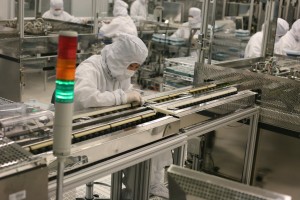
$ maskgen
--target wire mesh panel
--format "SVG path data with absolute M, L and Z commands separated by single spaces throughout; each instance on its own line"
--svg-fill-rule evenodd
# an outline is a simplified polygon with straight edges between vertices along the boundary
M 290 200 L 291 197 L 284 195 L 264 190 L 250 186 L 244 185 L 240 183 L 234 182 L 193 170 L 187 169 L 172 165 L 168 170 L 169 189 L 170 193 L 170 199 L 175 200 L 240 200 Z
M 30 153 L 22 149 L 22 148 L 12 141 L 6 138 L 0 138 L 0 171 L 4 168 L 18 163 L 22 161 L 24 161 L 30 159 Z
M 7 99 L 0 97 L 0 105 L 3 105 L 13 103 L 13 102 Z
M 246 70 L 242 70 L 222 67 L 211 65 L 204 65 L 203 69 L 201 70 L 201 74 L 204 80 L 208 80 L 221 81 L 226 82 L 230 84 L 237 84 L 239 90 L 255 90 L 261 92 L 260 100 L 257 101 L 262 109 L 261 116 L 262 116 L 261 121 L 265 123 L 269 123 L 278 125 L 278 126 L 293 130 L 300 133 L 300 121 L 296 120 L 300 118 L 300 82 L 298 81 L 273 76 L 269 75 L 250 72 Z M 294 116 L 293 120 L 289 121 L 285 120 L 287 116 Z

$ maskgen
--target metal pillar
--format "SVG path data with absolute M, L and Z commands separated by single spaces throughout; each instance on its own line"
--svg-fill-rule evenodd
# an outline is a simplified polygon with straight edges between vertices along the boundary
M 255 148 L 257 133 L 258 124 L 259 114 L 257 113 L 250 118 L 250 128 L 247 141 L 247 144 L 245 156 L 245 160 L 242 177 L 242 182 L 248 185 L 250 185 L 251 180 L 251 176 L 253 167 L 255 151 Z
M 281 17 L 282 19 L 282 12 L 283 0 L 280 0 L 279 3 L 278 17 Z
M 268 0 L 266 6 L 266 11 L 263 30 L 262 31 L 264 32 L 263 36 L 263 40 L 261 52 L 262 57 L 265 57 L 267 52 L 266 53 L 267 49 L 267 43 L 269 36 L 268 32 L 269 32 L 270 23 L 271 15 L 271 11 L 272 7 L 271 2 L 272 1 Z
M 88 200 L 93 200 L 94 199 L 93 192 L 93 182 L 90 182 L 86 184 L 86 192 L 85 199 Z
M 22 40 L 24 37 L 24 0 L 19 0 L 18 3 L 18 25 L 20 37 Z
M 151 159 L 150 159 L 138 164 L 136 173 L 135 186 L 134 196 L 133 200 L 148 200 L 149 198 L 149 193 L 150 179 L 151 163 Z
M 111 179 L 111 200 L 119 200 L 121 199 L 122 183 L 122 171 L 118 171 L 120 172 L 113 173 Z
M 180 166 L 184 166 L 184 156 L 186 152 L 185 151 L 187 144 L 186 144 L 182 146 L 175 149 L 174 148 L 173 159 L 173 164 Z
M 290 9 L 289 11 L 290 5 L 290 0 L 286 0 L 286 4 L 285 8 L 284 19 L 288 20 L 288 16 Z
M 224 20 L 226 13 L 227 0 L 223 0 L 223 6 L 222 17 Z
M 200 85 L 204 81 L 202 77 L 201 68 L 204 64 L 205 58 L 204 59 L 206 47 L 206 43 L 207 37 L 206 39 L 207 33 L 208 16 L 209 4 L 209 0 L 205 0 L 204 3 L 204 5 L 202 11 L 203 15 L 202 16 L 203 21 L 202 22 L 201 32 L 203 32 L 198 36 L 199 42 L 199 50 L 198 63 L 195 64 L 194 74 L 193 85 L 196 86 Z
M 300 3 L 298 0 L 298 4 L 296 14 L 295 19 L 299 19 L 300 17 Z
M 94 24 L 93 32 L 94 34 L 98 34 L 98 17 L 99 15 L 97 11 L 97 7 L 96 0 L 93 0 L 92 2 L 93 10 Z
M 218 0 L 213 0 L 212 16 L 212 22 L 211 20 L 212 29 L 209 31 L 211 31 L 210 34 L 210 39 L 208 53 L 208 62 L 206 63 L 211 64 L 212 54 L 212 46 L 214 38 L 214 31 L 215 25 L 216 5 L 216 1 Z
M 187 129 L 185 134 L 187 135 L 188 139 L 200 136 L 217 129 L 237 121 L 242 120 L 240 119 L 250 118 L 251 121 L 246 150 L 245 161 L 244 167 L 242 175 L 242 182 L 250 185 L 253 166 L 255 149 L 256 140 L 257 132 L 257 127 L 259 115 L 259 110 L 258 106 L 253 108 L 245 109 L 245 110 L 228 115 L 204 124 L 204 125 L 191 129 Z M 198 166 L 193 166 L 196 167 Z
M 250 7 L 249 15 L 248 28 L 249 32 L 251 32 L 252 23 L 254 6 L 254 0 L 251 0 Z
M 151 159 L 142 162 L 128 168 L 123 171 L 125 176 L 126 177 L 122 178 L 123 182 L 126 187 L 122 193 L 122 187 L 118 187 L 119 185 L 120 177 L 118 174 L 119 177 L 114 177 L 116 181 L 114 184 L 118 184 L 113 191 L 114 193 L 113 200 L 128 199 L 128 198 L 132 200 L 148 200 L 149 198 L 150 173 L 151 167 Z M 119 191 L 116 190 L 119 189 Z M 122 195 L 117 195 L 120 194 Z
M 56 199 L 58 200 L 62 200 L 63 198 L 63 185 L 64 169 L 64 164 L 65 158 L 63 157 L 58 157 L 57 160 L 58 165 L 57 170 L 58 168 L 57 176 L 57 180 L 56 195 Z

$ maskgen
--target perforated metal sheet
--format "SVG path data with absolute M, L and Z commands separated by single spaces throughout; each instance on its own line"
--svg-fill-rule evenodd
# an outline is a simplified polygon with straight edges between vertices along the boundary
M 177 166 L 172 165 L 168 171 L 170 198 L 175 200 L 184 199 L 219 200 L 232 200 L 236 199 L 241 200 L 289 200 L 292 199 L 288 196 L 275 193 L 239 183 L 227 180 L 221 178 L 187 169 L 181 168 Z
M 12 103 L 14 102 L 7 99 L 0 97 L 0 105 L 3 105 Z
M 31 154 L 23 149 L 12 141 L 6 138 L 0 138 L 0 170 L 4 168 L 12 165 L 29 159 Z
M 242 70 L 222 67 L 210 65 L 204 65 L 203 69 L 201 73 L 205 81 L 206 80 L 211 80 L 222 81 L 230 83 L 239 85 L 239 90 L 245 90 L 249 89 L 254 90 L 258 90 L 262 92 L 261 98 L 259 106 L 263 108 L 261 114 L 263 116 L 261 119 L 262 122 L 272 124 L 276 124 L 276 126 L 287 128 L 296 131 L 300 132 L 300 121 L 297 120 L 300 118 L 300 82 L 284 78 L 276 77 L 268 75 L 250 72 L 246 70 Z M 286 116 L 293 116 L 293 120 L 288 121 Z
M 217 113 L 222 115 L 223 114 L 227 114 L 233 112 L 234 112 L 240 109 L 244 109 L 253 106 L 255 103 L 255 96 L 249 96 L 249 97 L 241 99 L 228 103 L 215 107 L 209 110 L 212 111 L 214 112 L 212 113 Z

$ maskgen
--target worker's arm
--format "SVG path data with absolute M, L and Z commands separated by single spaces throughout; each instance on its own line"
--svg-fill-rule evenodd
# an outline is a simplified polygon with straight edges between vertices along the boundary
M 183 31 L 180 27 L 177 31 L 176 29 L 176 32 L 171 35 L 170 37 L 177 38 L 183 38 Z
M 112 38 L 115 37 L 119 36 L 117 34 L 122 32 L 122 29 L 128 28 L 126 27 L 122 27 L 122 22 L 117 22 L 121 20 L 116 19 L 113 19 L 109 24 L 102 23 L 102 25 L 99 31 L 100 34 L 106 37 Z
M 127 103 L 127 95 L 122 89 L 118 89 L 113 91 L 101 91 L 101 88 L 98 88 L 99 84 L 105 87 L 106 82 L 103 80 L 104 75 L 98 73 L 100 72 L 92 68 L 85 64 L 85 66 L 80 69 L 76 71 L 75 94 L 75 104 L 79 104 L 79 107 L 87 108 L 90 107 L 96 107 L 111 106 L 123 104 Z

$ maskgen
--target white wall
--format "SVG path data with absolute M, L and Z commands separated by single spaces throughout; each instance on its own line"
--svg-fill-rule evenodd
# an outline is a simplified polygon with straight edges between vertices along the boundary
M 71 14 L 77 17 L 92 17 L 93 13 L 92 2 L 92 0 L 72 0 L 71 3 Z M 100 16 L 107 13 L 108 11 L 108 6 L 109 0 L 96 0 L 96 5 L 99 15 Z
M 98 0 L 97 3 L 98 12 L 100 17 L 107 16 L 109 3 L 111 3 L 112 0 Z
M 73 16 L 80 17 L 92 17 L 92 0 L 72 0 L 71 3 L 71 13 Z

